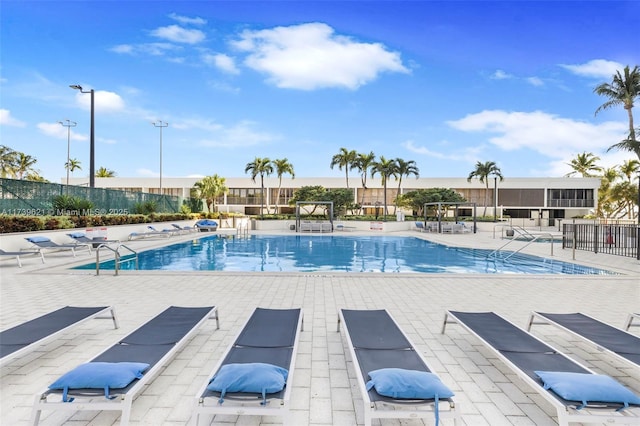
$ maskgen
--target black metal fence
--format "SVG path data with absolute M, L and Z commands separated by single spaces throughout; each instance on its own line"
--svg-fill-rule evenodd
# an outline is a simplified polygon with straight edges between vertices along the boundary
M 597 223 L 587 224 L 583 223 L 563 223 L 563 248 L 575 248 L 577 250 L 591 251 L 595 253 L 604 253 L 628 257 L 634 257 L 640 261 L 640 225 L 634 225 L 607 224 Z
M 155 213 L 175 213 L 180 211 L 181 198 L 173 196 L 100 188 L 93 188 L 81 186 L 70 186 L 59 184 L 0 178 L 0 214 L 33 216 L 58 215 L 54 209 L 53 200 L 55 196 L 67 195 L 91 201 L 91 211 L 86 215 L 105 214 L 127 214 L 134 213 L 137 207 L 147 203 L 153 203 Z

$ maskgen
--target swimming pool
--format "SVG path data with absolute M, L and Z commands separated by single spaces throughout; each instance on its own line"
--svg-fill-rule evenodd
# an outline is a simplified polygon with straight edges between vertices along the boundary
M 507 260 L 488 258 L 490 250 L 450 247 L 414 237 L 364 236 L 336 236 L 332 235 L 314 236 L 293 235 L 271 236 L 260 235 L 238 236 L 215 235 L 194 239 L 139 253 L 139 270 L 195 271 L 290 272 L 364 272 L 391 273 L 475 273 L 498 274 L 569 274 L 610 275 L 614 272 L 529 255 L 517 254 Z M 101 262 L 100 269 L 114 269 L 114 260 Z M 73 269 L 95 269 L 95 262 Z M 133 261 L 122 264 L 122 269 L 134 269 Z

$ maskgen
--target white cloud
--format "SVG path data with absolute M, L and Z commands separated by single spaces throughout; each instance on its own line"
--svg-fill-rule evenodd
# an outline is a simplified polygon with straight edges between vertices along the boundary
M 194 29 L 186 29 L 176 25 L 170 25 L 165 27 L 160 27 L 152 31 L 151 30 L 151 35 L 159 38 L 166 39 L 172 42 L 191 44 L 196 44 L 201 42 L 205 39 L 205 35 L 202 31 Z
M 95 91 L 94 98 L 94 105 L 96 113 L 109 113 L 121 111 L 125 108 L 125 104 L 122 98 L 118 94 L 107 91 Z M 76 102 L 85 109 L 90 109 L 91 96 L 89 94 L 77 92 L 76 97 Z
M 219 129 L 211 138 L 201 141 L 199 145 L 206 146 L 233 148 L 253 146 L 270 142 L 276 139 L 276 136 L 265 132 L 260 132 L 253 129 L 253 123 L 249 121 L 243 121 L 231 127 L 224 127 Z
M 537 87 L 542 86 L 545 84 L 543 80 L 541 78 L 537 77 L 533 76 L 535 77 L 529 77 L 525 79 L 528 83 L 532 85 Z
M 207 20 L 204 19 L 199 17 L 192 18 L 176 14 L 177 13 L 172 13 L 167 16 L 172 19 L 184 25 L 203 25 L 207 23 Z
M 622 122 L 607 122 L 596 124 L 575 120 L 560 117 L 540 111 L 530 112 L 510 112 L 498 110 L 489 110 L 469 115 L 461 119 L 447 122 L 451 127 L 467 133 L 477 133 L 498 134 L 494 136 L 488 136 L 487 141 L 505 151 L 512 151 L 524 149 L 529 149 L 550 159 L 549 168 L 546 172 L 555 175 L 561 175 L 570 171 L 563 164 L 568 162 L 579 153 L 585 152 L 592 152 L 602 158 L 602 164 L 609 163 L 614 164 L 618 154 L 606 154 L 605 151 L 624 137 L 627 124 Z
M 255 31 L 244 31 L 232 45 L 241 51 L 248 53 L 245 63 L 248 67 L 267 74 L 270 81 L 278 87 L 305 90 L 332 87 L 341 87 L 353 90 L 376 79 L 381 72 L 394 72 L 409 73 L 408 69 L 403 65 L 399 53 L 389 51 L 380 43 L 362 43 L 345 36 L 336 35 L 331 27 L 322 23 L 309 23 L 294 26 Z
M 64 139 L 66 140 L 68 136 L 68 131 L 71 140 L 80 141 L 85 141 L 89 139 L 86 136 L 79 134 L 74 131 L 72 127 L 68 129 L 67 127 L 60 124 L 60 122 L 52 123 L 41 122 L 37 124 L 37 128 L 44 134 L 50 137 L 58 139 Z
M 509 74 L 502 70 L 496 70 L 490 77 L 491 79 L 500 80 L 513 78 L 513 74 Z
M 202 54 L 202 60 L 207 64 L 213 66 L 227 73 L 232 74 L 239 74 L 239 71 L 235 64 L 234 58 L 224 54 Z
M 133 45 L 127 44 L 118 45 L 111 48 L 109 50 L 115 53 L 132 55 L 141 54 L 147 54 L 153 56 L 162 56 L 169 53 L 182 50 L 182 47 L 169 43 L 144 43 L 142 44 L 137 44 Z
M 566 65 L 568 64 L 560 64 L 560 66 L 580 76 L 600 78 L 611 78 L 618 70 L 622 71 L 625 66 L 617 62 L 600 59 L 595 59 L 583 64 Z
M 12 126 L 17 127 L 25 127 L 27 124 L 11 116 L 11 112 L 9 110 L 5 109 L 0 109 L 0 125 Z
M 461 161 L 472 164 L 478 159 L 478 152 L 485 148 L 482 146 L 456 148 L 455 150 L 451 150 L 448 141 L 442 144 L 449 146 L 445 155 L 445 153 L 432 150 L 424 146 L 417 146 L 413 140 L 409 140 L 402 143 L 402 146 L 409 151 L 417 154 L 443 160 Z

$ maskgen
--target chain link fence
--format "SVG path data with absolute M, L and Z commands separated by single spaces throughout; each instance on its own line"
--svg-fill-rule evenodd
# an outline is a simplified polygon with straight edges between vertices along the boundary
M 91 206 L 84 211 L 72 212 L 76 215 L 119 214 L 126 214 L 135 213 L 145 205 L 152 205 L 156 213 L 178 213 L 182 202 L 181 197 L 101 188 L 94 188 L 79 186 L 69 186 L 60 184 L 0 178 L 0 214 L 9 215 L 41 216 L 46 215 L 69 215 L 69 211 L 56 211 L 54 204 L 54 198 L 65 195 L 89 201 Z

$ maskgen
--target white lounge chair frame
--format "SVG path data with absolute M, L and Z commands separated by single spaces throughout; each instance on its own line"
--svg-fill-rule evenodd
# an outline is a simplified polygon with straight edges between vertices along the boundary
M 373 419 L 405 419 L 422 418 L 435 419 L 435 403 L 431 401 L 423 403 L 411 403 L 409 404 L 400 402 L 396 403 L 389 399 L 382 401 L 372 401 L 366 388 L 366 381 L 362 374 L 361 370 L 352 340 L 345 322 L 342 310 L 339 310 L 337 331 L 339 332 L 342 325 L 357 378 L 359 389 L 364 402 L 364 426 L 371 426 Z M 454 425 L 458 425 L 460 420 L 460 406 L 450 401 L 448 404 L 448 409 L 443 410 L 439 405 L 439 419 L 453 419 Z M 415 348 L 415 346 L 388 311 L 386 312 L 398 328 L 410 345 Z M 429 364 L 420 351 L 416 350 L 415 353 L 430 370 Z M 392 407 L 392 409 L 384 409 L 385 405 Z M 441 401 L 440 404 L 444 405 L 446 401 Z M 413 409 L 407 410 L 408 405 Z
M 18 357 L 22 356 L 51 341 L 73 328 L 93 319 L 111 319 L 113 322 L 115 330 L 119 328 L 118 321 L 115 312 L 115 308 L 112 306 L 108 306 L 103 309 L 87 316 L 53 333 L 18 350 L 11 353 L 0 359 L 0 366 L 4 365 L 8 362 Z M 72 307 L 68 306 L 60 309 L 70 308 L 74 308 Z M 32 319 L 37 321 L 40 317 Z M 42 315 L 45 316 L 52 312 Z
M 32 413 L 31 424 L 35 426 L 39 423 L 41 412 L 45 410 L 68 411 L 74 412 L 81 411 L 121 411 L 120 425 L 125 426 L 129 423 L 133 401 L 144 388 L 147 383 L 153 380 L 186 344 L 206 321 L 215 318 L 217 329 L 219 329 L 218 307 L 213 308 L 187 333 L 156 363 L 124 394 L 120 394 L 112 400 L 107 400 L 103 394 L 87 396 L 86 400 L 75 402 L 62 402 L 59 393 L 49 395 L 58 400 L 54 401 L 48 400 L 47 388 L 36 394 Z M 109 350 L 111 345 L 102 352 L 90 359 L 96 358 L 101 354 Z M 122 339 L 118 339 L 113 345 L 117 343 Z M 75 397 L 79 399 L 83 397 Z
M 0 256 L 6 256 L 15 257 L 17 263 L 20 268 L 22 267 L 22 263 L 20 257 L 20 256 L 35 255 L 39 255 L 43 264 L 45 263 L 45 261 L 43 253 L 41 250 L 25 251 L 13 252 L 9 252 L 2 250 L 0 250 Z
M 518 376 L 522 380 L 526 383 L 556 409 L 559 426 L 567 426 L 571 423 L 594 423 L 619 424 L 640 424 L 640 416 L 635 416 L 629 413 L 630 409 L 625 410 L 617 414 L 613 414 L 611 409 L 603 410 L 596 414 L 597 408 L 584 408 L 580 410 L 576 410 L 577 407 L 569 406 L 563 404 L 553 395 L 551 390 L 546 390 L 538 383 L 526 374 L 492 345 L 481 337 L 463 322 L 458 320 L 451 311 L 447 311 L 444 317 L 444 321 L 441 331 L 444 335 L 446 324 L 459 324 L 482 343 L 489 350 Z M 557 349 L 497 314 L 496 315 L 505 321 L 515 327 L 528 334 L 534 339 L 547 346 L 553 351 L 567 358 L 569 358 Z M 592 370 L 574 360 L 570 360 L 577 365 L 590 373 L 595 374 Z
M 596 342 L 576 332 L 569 329 L 536 311 L 533 311 L 530 316 L 528 322 L 527 331 L 531 330 L 532 325 L 537 324 L 547 324 L 552 325 L 595 346 L 597 350 L 611 355 L 633 367 L 640 368 L 640 364 L 635 363 L 632 361 L 607 348 L 602 346 Z M 582 313 L 583 316 L 595 322 L 604 324 L 610 327 L 615 328 L 596 319 L 588 315 Z M 621 329 L 617 329 L 619 332 L 628 334 L 630 336 L 635 337 L 638 341 L 638 347 L 640 347 L 640 338 Z
M 284 397 L 280 400 L 271 400 L 267 405 L 261 405 L 262 400 L 258 398 L 237 400 L 227 396 L 223 404 L 218 404 L 217 398 L 202 398 L 211 379 L 220 368 L 225 359 L 233 348 L 233 344 L 231 344 L 216 364 L 199 390 L 196 396 L 193 419 L 195 425 L 199 425 L 201 416 L 204 415 L 228 415 L 275 416 L 281 416 L 284 425 L 291 425 L 290 401 L 293 384 L 293 380 L 300 333 L 303 329 L 303 311 L 301 308 L 298 323 L 296 327 L 296 333 L 288 375 L 284 390 Z M 232 342 L 236 342 L 251 319 L 251 314 L 234 338 Z
M 629 314 L 623 328 L 627 331 L 633 326 L 640 326 L 640 324 L 633 324 L 634 320 L 636 320 L 640 321 L 640 313 L 633 313 Z

